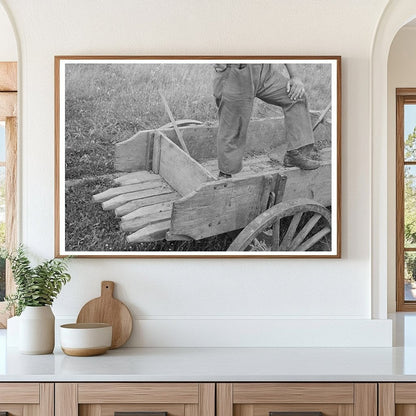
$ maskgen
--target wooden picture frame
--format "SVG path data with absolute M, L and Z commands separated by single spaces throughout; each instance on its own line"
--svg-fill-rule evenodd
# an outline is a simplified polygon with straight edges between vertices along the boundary
M 55 256 L 71 255 L 81 257 L 132 257 L 339 258 L 341 254 L 341 57 L 335 56 L 55 56 Z

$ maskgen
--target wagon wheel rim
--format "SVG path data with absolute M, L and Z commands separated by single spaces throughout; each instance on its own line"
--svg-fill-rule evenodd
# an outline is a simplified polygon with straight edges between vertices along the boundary
M 306 199 L 297 199 L 278 204 L 265 211 L 248 224 L 228 248 L 228 251 L 281 251 L 304 252 L 313 248 L 316 244 L 325 242 L 330 236 L 331 230 L 331 214 L 329 210 L 322 205 L 314 201 Z

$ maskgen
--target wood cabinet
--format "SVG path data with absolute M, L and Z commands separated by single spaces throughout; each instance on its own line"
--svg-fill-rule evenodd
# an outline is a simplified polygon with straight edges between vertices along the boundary
M 0 383 L 0 415 L 15 416 L 54 416 L 54 385 L 51 383 Z
M 217 409 L 217 416 L 284 416 L 304 416 L 377 416 L 377 383 L 219 383 L 217 387 L 216 403 Z
M 75 416 L 175 416 L 412 416 L 416 416 L 416 382 L 406 383 L 344 383 L 340 382 L 316 383 L 184 383 L 141 383 L 131 382 L 113 383 L 0 383 L 0 416 Z
M 416 382 L 411 383 L 379 383 L 379 416 L 416 416 Z
M 215 383 L 56 383 L 55 388 L 55 416 L 113 416 L 118 413 L 126 413 L 132 416 L 136 413 L 141 416 L 215 416 Z

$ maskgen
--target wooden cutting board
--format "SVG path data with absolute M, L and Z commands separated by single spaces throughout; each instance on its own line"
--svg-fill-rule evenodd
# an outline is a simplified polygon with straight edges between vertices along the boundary
M 111 281 L 103 281 L 101 284 L 101 296 L 90 301 L 83 306 L 77 317 L 77 323 L 107 323 L 112 325 L 112 340 L 111 349 L 117 348 L 123 345 L 130 337 L 132 330 L 132 317 L 127 307 L 120 301 L 113 297 L 113 293 L 115 284 Z

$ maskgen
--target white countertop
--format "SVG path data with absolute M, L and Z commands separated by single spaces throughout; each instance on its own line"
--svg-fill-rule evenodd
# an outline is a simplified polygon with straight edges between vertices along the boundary
M 34 356 L 20 354 L 14 349 L 9 349 L 3 353 L 0 359 L 0 381 L 50 381 L 57 382 L 70 381 L 77 382 L 100 381 L 153 382 L 176 381 L 180 382 L 253 381 L 416 381 L 416 348 L 397 348 L 125 348 L 109 351 L 102 356 L 90 357 L 70 357 L 57 350 L 52 355 Z
M 19 353 L 15 347 L 6 347 L 6 330 L 0 330 L 0 381 L 73 382 L 103 382 L 107 381 L 128 382 L 234 382 L 335 381 L 367 382 L 392 381 L 416 381 L 416 335 L 416 314 L 396 314 L 393 318 L 396 347 L 390 348 L 121 348 L 96 357 L 74 357 L 66 356 L 57 345 L 54 354 L 46 355 L 24 355 Z

